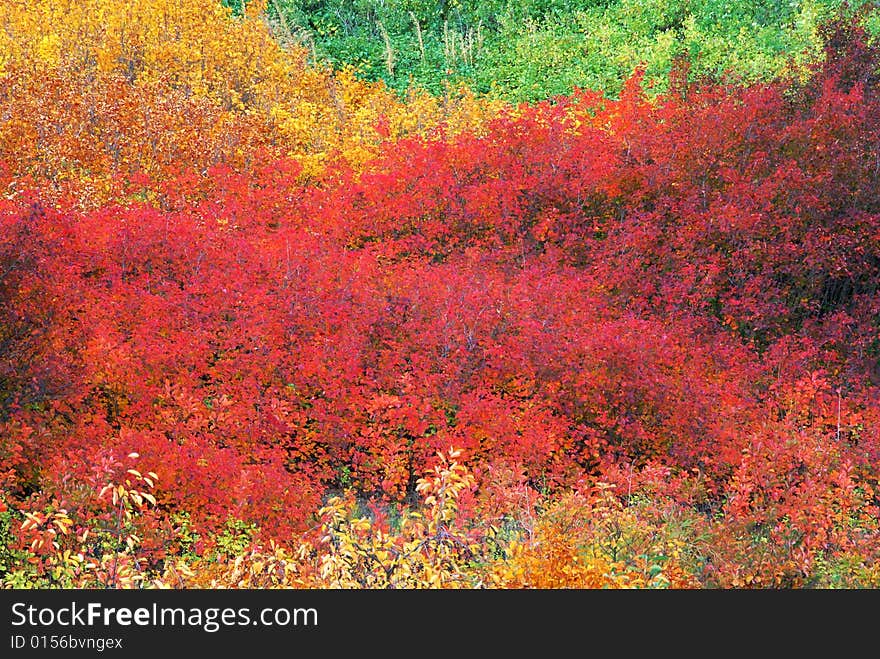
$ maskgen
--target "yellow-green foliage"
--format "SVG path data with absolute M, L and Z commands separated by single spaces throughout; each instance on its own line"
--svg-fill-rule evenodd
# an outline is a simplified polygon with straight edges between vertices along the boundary
M 368 518 L 352 516 L 352 499 L 334 497 L 321 512 L 325 534 L 322 541 L 327 547 L 321 559 L 321 577 L 330 588 L 439 588 L 460 586 L 467 583 L 467 562 L 479 552 L 479 545 L 469 542 L 462 529 L 456 527 L 459 494 L 473 485 L 473 477 L 458 461 L 460 451 L 450 450 L 448 457 L 440 453 L 441 461 L 429 478 L 420 479 L 416 488 L 424 497 L 422 511 L 405 511 L 396 533 L 375 528 Z

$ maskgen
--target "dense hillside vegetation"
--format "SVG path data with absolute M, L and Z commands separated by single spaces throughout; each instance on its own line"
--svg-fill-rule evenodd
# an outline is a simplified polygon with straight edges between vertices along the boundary
M 723 0 L 441 0 L 271 0 L 268 11 L 281 38 L 310 47 L 314 58 L 340 68 L 353 66 L 363 78 L 382 81 L 402 92 L 415 85 L 440 95 L 448 85 L 464 81 L 473 89 L 515 101 L 535 101 L 581 88 L 601 89 L 613 97 L 636 67 L 644 66 L 651 93 L 667 90 L 668 75 L 679 61 L 688 61 L 692 75 L 753 82 L 793 71 L 803 73 L 823 49 L 818 27 L 838 11 L 852 12 L 863 7 L 870 9 L 862 18 L 871 31 L 880 26 L 880 16 L 868 1 L 806 0 L 728 2 Z M 240 0 L 226 0 L 230 7 L 239 10 Z
M 880 585 L 880 53 L 870 34 L 870 11 L 819 21 L 820 4 L 795 3 L 763 16 L 769 34 L 792 39 L 791 17 L 815 8 L 814 58 L 783 41 L 772 57 L 735 60 L 740 79 L 705 78 L 710 59 L 673 66 L 661 90 L 649 84 L 667 65 L 630 66 L 629 54 L 591 77 L 564 68 L 551 89 L 512 83 L 501 95 L 535 101 L 516 105 L 460 87 L 434 88 L 445 76 L 417 68 L 426 89 L 394 89 L 324 65 L 277 30 L 327 19 L 332 3 L 253 2 L 233 9 L 212 0 L 32 0 L 0 4 L 0 446 L 0 580 L 7 587 L 638 587 L 642 588 L 873 587 Z M 446 21 L 484 18 L 491 37 L 512 42 L 505 29 L 564 30 L 574 18 L 611 21 L 638 41 L 658 29 L 627 27 L 627 3 L 520 3 L 525 17 L 499 1 L 494 13 L 453 2 L 434 4 Z M 660 25 L 669 7 L 689 8 L 680 25 L 706 25 L 721 3 L 662 3 L 638 19 Z M 388 3 L 388 16 L 427 17 L 428 3 Z M 437 57 L 437 16 L 424 26 L 425 56 Z M 353 36 L 376 3 L 349 3 Z M 745 14 L 718 19 L 718 34 L 730 36 Z M 474 83 L 500 69 L 469 68 Z M 546 60 L 526 50 L 516 66 Z M 403 22 L 384 26 L 393 46 Z M 338 58 L 346 42 L 325 41 Z M 578 84 L 568 96 L 536 100 Z

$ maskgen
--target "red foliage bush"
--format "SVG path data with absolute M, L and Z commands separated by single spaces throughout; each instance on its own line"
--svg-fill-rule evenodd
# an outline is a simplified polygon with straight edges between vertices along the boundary
M 159 475 L 159 509 L 190 511 L 205 528 L 219 528 L 230 517 L 260 524 L 265 533 L 284 540 L 305 529 L 325 490 L 352 486 L 365 496 L 400 500 L 413 494 L 416 480 L 450 444 L 461 447 L 475 472 L 522 471 L 530 488 L 552 490 L 594 478 L 658 485 L 658 473 L 669 474 L 669 494 L 692 503 L 693 474 L 699 474 L 704 505 L 744 524 L 775 526 L 784 516 L 802 547 L 839 543 L 844 516 L 874 511 L 880 389 L 880 100 L 874 71 L 879 63 L 859 33 L 838 34 L 839 50 L 806 86 L 783 82 L 746 88 L 694 88 L 651 101 L 641 95 L 637 74 L 617 101 L 589 93 L 521 109 L 495 120 L 484 136 L 396 142 L 361 172 L 339 166 L 311 185 L 299 182 L 296 162 L 260 160 L 245 172 L 219 166 L 163 183 L 156 201 L 81 210 L 70 204 L 49 208 L 23 194 L 3 202 L 0 234 L 1 396 L 4 427 L 0 475 L 23 496 L 39 487 L 62 492 L 61 474 L 84 474 L 100 451 L 137 452 Z

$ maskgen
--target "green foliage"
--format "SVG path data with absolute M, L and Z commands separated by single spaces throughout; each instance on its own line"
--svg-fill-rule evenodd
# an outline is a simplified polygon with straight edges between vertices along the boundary
M 227 556 L 232 557 L 243 554 L 245 550 L 252 542 L 259 528 L 254 524 L 249 524 L 241 520 L 235 519 L 230 519 L 226 521 L 223 531 L 216 537 L 216 544 L 219 551 Z
M 813 577 L 811 585 L 815 588 L 828 589 L 874 589 L 880 587 L 880 566 L 862 556 L 855 554 L 845 554 L 841 556 L 829 558 L 822 556 L 815 560 Z
M 339 67 L 352 64 L 365 79 L 382 80 L 401 93 L 415 85 L 439 94 L 458 83 L 514 101 L 533 101 L 571 92 L 574 87 L 601 89 L 614 96 L 635 67 L 645 67 L 647 84 L 656 92 L 664 91 L 672 64 L 680 55 L 689 59 L 692 75 L 719 79 L 729 73 L 746 82 L 767 79 L 783 72 L 793 62 L 796 67 L 816 55 L 822 47 L 815 28 L 843 5 L 842 0 L 750 0 L 734 3 L 717 0 L 509 0 L 432 0 L 269 0 L 269 13 L 281 31 L 310 45 L 317 58 Z M 865 24 L 880 26 L 877 9 L 866 13 Z M 867 3 L 863 0 L 850 3 L 852 10 Z
M 198 554 L 198 547 L 202 539 L 201 536 L 192 524 L 191 516 L 186 510 L 172 514 L 172 520 L 175 530 L 175 537 L 177 545 L 177 553 L 180 557 L 191 560 L 195 559 Z
M 22 587 L 14 585 L 23 583 L 27 579 L 23 579 L 24 573 L 20 568 L 26 558 L 25 553 L 14 548 L 15 540 L 14 525 L 20 522 L 15 512 L 7 508 L 0 513 L 0 583 L 6 583 L 16 587 Z

